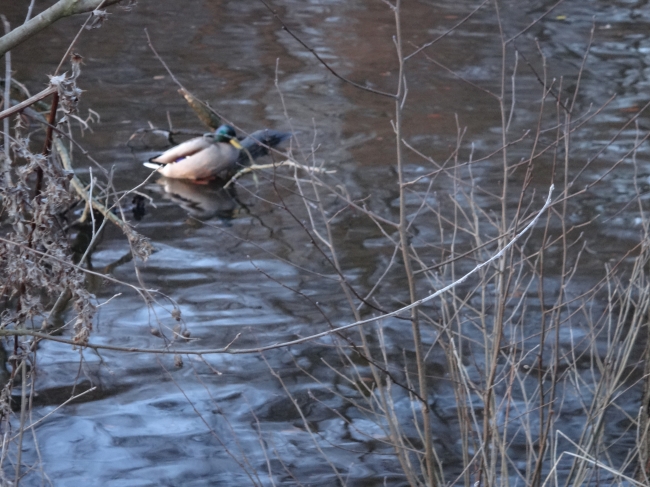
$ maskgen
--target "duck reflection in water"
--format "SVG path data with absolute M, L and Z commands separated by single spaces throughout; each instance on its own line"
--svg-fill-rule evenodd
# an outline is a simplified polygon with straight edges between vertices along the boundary
M 232 220 L 240 209 L 247 210 L 246 206 L 238 200 L 235 187 L 224 188 L 221 182 L 212 182 L 205 184 L 197 184 L 192 181 L 162 177 L 153 184 L 147 186 L 148 189 L 158 192 L 166 199 L 171 201 L 183 208 L 190 216 L 200 220 L 206 220 L 216 217 L 222 220 Z

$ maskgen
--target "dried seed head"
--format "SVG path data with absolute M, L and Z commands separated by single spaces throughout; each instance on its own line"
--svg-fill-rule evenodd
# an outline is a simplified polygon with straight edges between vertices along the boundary
M 89 30 L 92 29 L 100 28 L 107 19 L 108 21 L 108 15 L 109 15 L 106 11 L 97 9 L 92 12 L 92 20 L 87 24 L 85 28 Z
M 174 308 L 171 313 L 172 319 L 173 317 L 176 321 L 180 321 L 181 319 L 181 313 L 180 309 L 176 308 Z
M 174 356 L 174 362 L 175 366 L 179 368 L 183 366 L 183 361 L 181 356 L 177 354 L 177 355 Z

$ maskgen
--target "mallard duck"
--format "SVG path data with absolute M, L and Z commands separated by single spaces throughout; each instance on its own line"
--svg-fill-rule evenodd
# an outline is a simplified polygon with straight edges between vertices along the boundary
M 267 129 L 259 130 L 240 141 L 237 138 L 234 128 L 228 125 L 222 125 L 214 132 L 192 139 L 172 148 L 144 164 L 147 167 L 158 170 L 165 177 L 177 179 L 183 179 L 202 180 L 227 177 L 235 173 L 239 167 L 250 165 L 253 160 L 268 153 L 268 148 L 276 147 L 293 134 Z
M 227 125 L 222 125 L 213 133 L 208 133 L 200 137 L 194 138 L 170 149 L 149 161 L 145 166 L 157 170 L 163 175 L 170 178 L 185 179 L 206 179 L 213 178 L 226 169 L 235 164 L 239 157 L 242 147 L 237 140 L 235 129 Z

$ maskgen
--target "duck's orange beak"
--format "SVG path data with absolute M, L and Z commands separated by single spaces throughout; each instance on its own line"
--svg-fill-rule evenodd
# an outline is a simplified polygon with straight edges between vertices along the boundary
M 236 148 L 240 150 L 244 149 L 243 148 L 239 142 L 235 139 L 234 138 L 230 139 L 230 144 L 234 146 Z

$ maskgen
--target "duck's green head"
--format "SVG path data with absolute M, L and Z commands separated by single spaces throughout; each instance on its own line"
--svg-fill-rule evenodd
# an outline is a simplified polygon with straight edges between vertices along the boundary
M 215 141 L 221 143 L 229 143 L 238 149 L 241 149 L 242 147 L 237 139 L 235 130 L 232 126 L 226 125 L 221 125 L 215 132 L 214 137 Z

